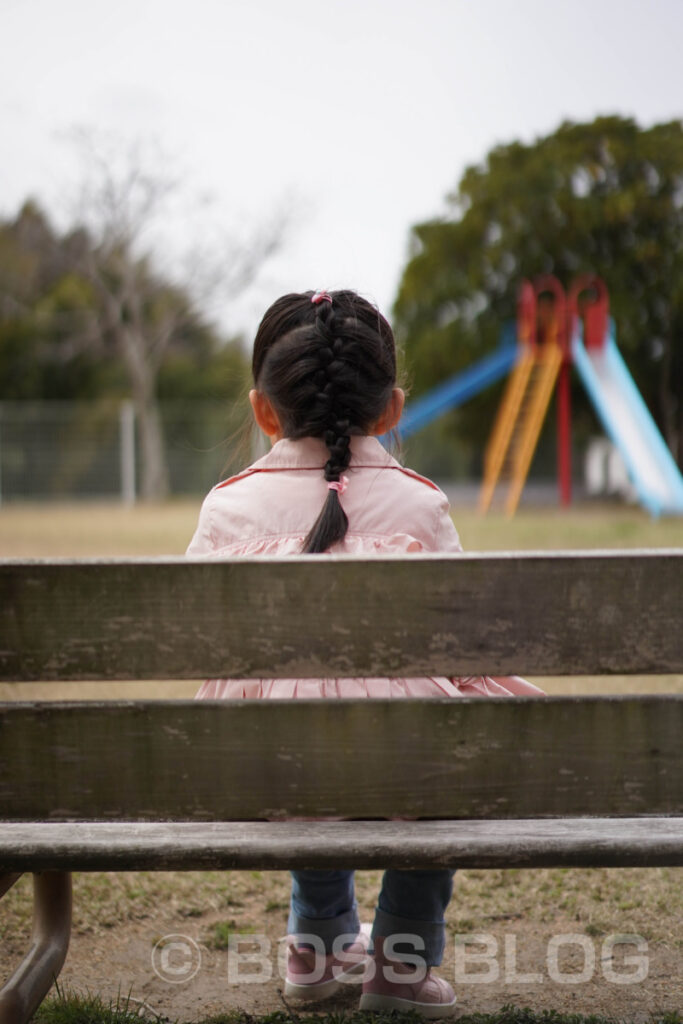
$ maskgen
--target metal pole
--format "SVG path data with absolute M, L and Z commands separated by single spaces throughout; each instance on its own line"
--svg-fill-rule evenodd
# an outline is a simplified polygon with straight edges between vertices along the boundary
M 136 491 L 135 478 L 136 474 L 135 455 L 135 413 L 133 403 L 129 400 L 121 404 L 119 413 L 120 433 L 120 461 L 121 483 L 121 499 L 124 504 L 131 505 L 136 502 Z
M 565 507 L 571 505 L 571 395 L 570 366 L 565 354 L 565 360 L 560 372 L 557 391 L 557 453 L 559 496 L 561 505 Z

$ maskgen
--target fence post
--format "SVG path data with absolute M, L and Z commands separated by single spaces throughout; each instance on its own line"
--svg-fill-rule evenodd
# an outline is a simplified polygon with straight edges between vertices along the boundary
M 135 415 L 133 403 L 129 400 L 121 403 L 119 413 L 121 489 L 121 498 L 124 504 L 133 505 L 136 500 L 135 471 Z

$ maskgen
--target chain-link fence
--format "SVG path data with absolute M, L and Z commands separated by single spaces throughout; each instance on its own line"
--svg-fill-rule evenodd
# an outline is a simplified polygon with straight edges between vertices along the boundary
M 0 501 L 100 498 L 133 503 L 139 494 L 142 471 L 138 427 L 131 402 L 102 401 L 94 402 L 0 402 Z M 266 444 L 251 427 L 251 415 L 246 402 L 187 402 L 161 403 L 161 413 L 170 490 L 173 495 L 204 495 L 217 481 L 240 470 L 266 450 Z M 475 484 L 481 477 L 482 448 L 456 439 L 443 421 L 437 421 L 404 442 L 402 459 L 407 465 L 444 485 L 450 482 Z M 554 431 L 547 429 L 534 458 L 532 478 L 551 481 L 554 476 Z M 575 472 L 580 472 L 581 456 L 576 452 Z
M 101 401 L 97 402 L 0 402 L 0 501 L 54 499 L 107 498 L 133 503 L 139 491 L 141 468 L 138 434 L 132 404 L 128 402 Z M 243 428 L 248 419 L 244 404 L 174 402 L 161 405 L 166 458 L 172 494 L 205 494 L 218 480 L 248 463 L 254 455 L 249 435 Z

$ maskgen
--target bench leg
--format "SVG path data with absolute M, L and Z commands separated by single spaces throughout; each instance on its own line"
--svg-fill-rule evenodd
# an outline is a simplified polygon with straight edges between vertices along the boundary
M 0 1024 L 26 1024 L 44 998 L 60 972 L 66 957 L 70 937 L 72 901 L 71 876 L 70 872 L 47 871 L 33 874 L 34 896 L 34 908 L 32 942 L 30 950 L 9 980 L 0 991 Z M 0 895 L 7 891 L 21 875 L 0 872 Z

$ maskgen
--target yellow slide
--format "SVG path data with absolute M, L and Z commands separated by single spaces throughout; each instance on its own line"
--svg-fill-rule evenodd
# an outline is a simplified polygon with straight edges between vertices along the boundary
M 509 484 L 505 504 L 507 516 L 513 516 L 519 502 L 562 362 L 562 352 L 558 344 L 547 343 L 538 349 L 526 349 L 510 376 L 484 456 L 484 478 L 480 494 L 479 508 L 483 514 L 490 508 L 499 481 Z

